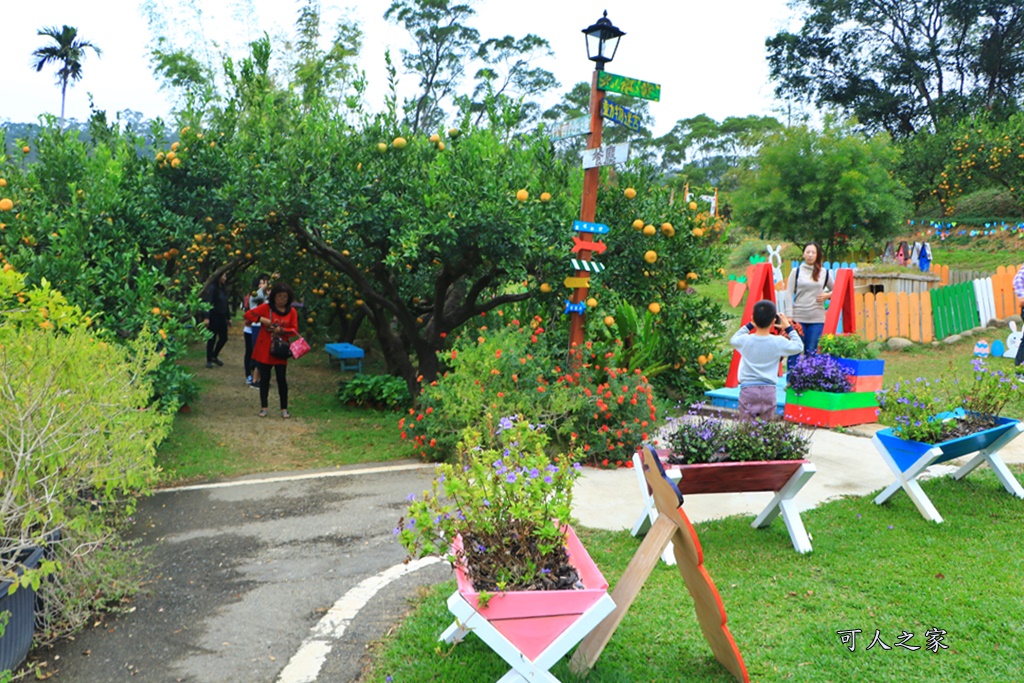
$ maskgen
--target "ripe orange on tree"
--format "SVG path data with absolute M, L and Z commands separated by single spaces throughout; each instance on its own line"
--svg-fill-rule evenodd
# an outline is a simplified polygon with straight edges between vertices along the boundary
M 542 202 L 546 202 L 550 201 L 551 197 L 552 197 L 550 193 L 546 192 L 542 192 L 540 196 L 540 201 Z
M 604 322 L 606 326 L 611 326 L 615 324 L 615 319 L 611 316 L 609 315 L 604 318 Z
M 689 210 L 694 211 L 696 211 L 698 207 L 697 203 L 693 201 L 690 201 L 688 205 Z
M 643 234 L 647 236 L 651 236 L 655 235 L 657 231 L 653 225 L 649 224 L 643 228 Z
M 516 192 L 516 197 L 518 201 L 523 202 L 527 201 L 529 198 L 529 192 L 525 189 L 521 189 Z
M 542 293 L 547 293 L 551 292 L 551 286 L 547 283 L 542 283 L 539 288 Z
M 635 229 L 640 230 L 644 227 L 644 221 L 641 219 L 636 219 L 632 224 Z
M 627 199 L 631 199 L 635 198 L 636 194 L 637 194 L 635 188 L 629 187 L 624 190 L 624 195 Z
M 403 137 L 396 137 L 393 141 L 393 146 L 397 149 L 404 149 L 407 145 L 407 140 Z
M 0 201 L 0 211 L 10 211 L 13 207 L 13 201 L 9 198 L 2 198 Z
M 648 250 L 644 255 L 644 260 L 648 263 L 652 264 L 656 262 L 658 258 L 657 253 L 653 250 Z
M 661 231 L 666 237 L 670 237 L 674 236 L 675 232 L 674 228 L 671 223 L 666 222 L 661 225 Z
M 651 313 L 656 314 L 660 313 L 661 309 L 661 304 L 657 302 L 653 302 L 648 305 L 648 309 Z

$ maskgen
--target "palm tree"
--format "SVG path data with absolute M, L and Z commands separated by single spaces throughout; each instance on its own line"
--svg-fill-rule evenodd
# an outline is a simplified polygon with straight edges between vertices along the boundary
M 82 61 L 88 48 L 92 49 L 98 57 L 102 54 L 100 48 L 87 41 L 78 40 L 77 28 L 65 25 L 60 31 L 55 27 L 39 29 L 38 35 L 52 38 L 57 45 L 46 45 L 35 50 L 32 54 L 35 59 L 34 66 L 38 73 L 50 63 L 58 63 L 57 80 L 61 87 L 61 104 L 60 125 L 63 129 L 65 108 L 66 90 L 69 82 L 81 80 L 82 76 Z

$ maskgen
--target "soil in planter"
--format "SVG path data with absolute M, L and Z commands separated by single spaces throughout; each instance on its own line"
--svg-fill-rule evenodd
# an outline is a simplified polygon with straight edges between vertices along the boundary
M 998 426 L 998 422 L 994 417 L 985 415 L 969 415 L 944 422 L 942 431 L 935 442 L 941 442 L 948 441 L 972 435 L 985 430 Z
M 502 537 L 463 534 L 464 559 L 468 574 L 475 590 L 493 592 L 519 590 L 570 590 L 582 587 L 578 573 L 571 563 L 564 545 L 558 547 L 543 558 L 537 547 L 537 541 L 528 533 L 511 533 Z M 508 574 L 522 572 L 531 562 L 541 570 L 533 574 L 518 576 Z M 504 581 L 504 586 L 498 587 L 499 580 Z

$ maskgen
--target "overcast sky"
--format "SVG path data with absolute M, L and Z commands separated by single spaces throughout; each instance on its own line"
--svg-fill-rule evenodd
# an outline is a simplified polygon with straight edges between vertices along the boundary
M 550 41 L 555 57 L 538 64 L 552 71 L 563 86 L 543 103 L 548 107 L 575 83 L 589 80 L 594 64 L 587 60 L 582 29 L 596 21 L 607 8 L 609 19 L 626 33 L 607 71 L 661 84 L 662 100 L 650 106 L 655 135 L 664 134 L 678 120 L 704 113 L 719 121 L 728 116 L 781 114 L 772 94 L 765 57 L 764 40 L 792 22 L 785 0 L 718 0 L 714 2 L 669 2 L 665 0 L 478 0 L 471 3 L 478 13 L 471 23 L 484 38 L 534 33 Z M 103 49 L 100 59 L 90 52 L 83 62 L 83 80 L 68 89 L 67 117 L 84 120 L 89 116 L 88 93 L 92 94 L 97 107 L 112 113 L 128 108 L 150 117 L 167 116 L 172 105 L 150 72 L 148 55 L 155 38 L 139 0 L 11 0 L 5 3 L 0 59 L 0 121 L 35 121 L 41 113 L 59 114 L 60 96 L 52 67 L 37 74 L 30 64 L 32 51 L 50 40 L 35 34 L 41 26 L 76 26 L 80 36 Z M 145 0 L 163 10 L 168 24 L 162 32 L 180 46 L 200 27 L 212 50 L 227 51 L 237 58 L 246 43 L 266 31 L 272 36 L 291 35 L 299 3 L 285 0 Z M 401 47 L 409 45 L 405 31 L 382 20 L 390 0 L 321 0 L 323 19 L 332 24 L 344 14 L 360 22 L 366 38 L 359 63 L 369 76 L 368 104 L 379 108 L 386 86 L 383 54 L 389 46 L 397 64 Z M 402 77 L 402 94 L 409 95 L 416 82 L 411 76 Z M 203 8 L 198 20 L 194 5 Z

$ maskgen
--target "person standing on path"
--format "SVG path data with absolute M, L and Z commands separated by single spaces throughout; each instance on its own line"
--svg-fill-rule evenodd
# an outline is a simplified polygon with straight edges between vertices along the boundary
M 1015 294 L 1017 298 L 1018 302 L 1024 302 L 1024 265 L 1018 271 L 1014 278 L 1012 283 Z M 1021 366 L 1024 361 L 1024 343 L 1021 343 L 1017 349 L 1014 362 L 1016 368 Z M 1024 304 L 1022 304 L 1020 312 L 1023 320 L 1024 318 Z
M 818 244 L 811 242 L 805 246 L 803 253 L 803 262 L 791 272 L 787 284 L 786 295 L 792 303 L 791 319 L 799 323 L 803 331 L 804 354 L 816 354 L 819 339 L 822 335 L 825 319 L 824 302 L 831 298 L 831 288 L 829 271 L 823 269 L 823 254 Z M 787 367 L 791 367 L 797 361 L 799 353 L 788 357 Z
M 259 382 L 259 373 L 255 362 L 252 358 L 252 352 L 261 329 L 260 322 L 252 323 L 246 319 L 246 324 L 249 331 L 246 339 L 245 372 L 248 385 L 258 388 Z M 259 306 L 267 301 L 267 291 L 269 287 L 269 275 L 262 273 L 255 278 L 252 285 L 253 290 L 248 296 L 243 309 L 243 318 L 245 312 Z
M 219 358 L 219 354 L 226 343 L 228 338 L 229 298 L 227 287 L 227 274 L 223 273 L 211 283 L 204 294 L 203 299 L 208 302 L 210 306 L 203 317 L 205 326 L 213 334 L 207 342 L 206 361 L 206 367 L 211 369 L 214 365 L 223 366 L 223 362 Z
M 249 322 L 260 322 L 262 327 L 253 351 L 253 359 L 256 363 L 259 373 L 260 405 L 259 417 L 266 417 L 268 413 L 270 370 L 274 369 L 278 391 L 282 418 L 291 418 L 288 409 L 287 358 L 280 358 L 271 354 L 272 340 L 276 337 L 286 341 L 298 333 L 297 324 L 297 313 L 293 307 L 294 293 L 290 286 L 280 281 L 271 288 L 268 302 L 246 312 L 245 317 Z

